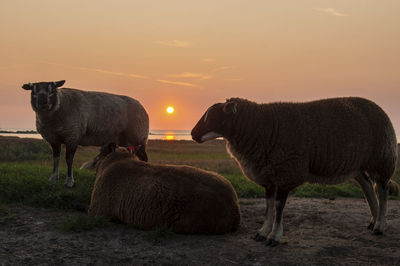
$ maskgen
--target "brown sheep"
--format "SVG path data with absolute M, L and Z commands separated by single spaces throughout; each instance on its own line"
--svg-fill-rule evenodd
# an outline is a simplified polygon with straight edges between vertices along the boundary
M 210 107 L 192 130 L 192 136 L 195 141 L 202 142 L 219 137 L 226 138 L 227 149 L 240 165 L 244 174 L 251 180 L 264 187 L 266 192 L 267 210 L 264 224 L 255 237 L 257 241 L 267 241 L 267 245 L 277 245 L 282 235 L 282 213 L 289 192 L 305 182 L 336 184 L 353 177 L 360 185 L 367 199 L 372 216 L 369 227 L 376 234 L 381 234 L 386 226 L 387 198 L 387 184 L 394 171 L 397 154 L 396 136 L 390 120 L 383 110 L 373 102 L 362 98 L 352 97 L 348 98 L 337 98 L 301 103 L 281 103 L 261 104 L 238 98 L 233 98 L 224 103 L 218 103 Z M 377 193 L 374 192 L 373 182 L 376 186 Z
M 124 223 L 132 224 L 140 229 L 149 230 L 162 226 L 166 226 L 175 232 L 189 234 L 222 234 L 234 231 L 238 228 L 241 219 L 237 196 L 230 182 L 218 174 L 188 166 L 160 165 L 139 161 L 134 154 L 118 149 L 117 151 L 108 155 L 100 160 L 97 167 L 96 178 L 88 212 L 89 216 L 102 216 L 118 220 Z

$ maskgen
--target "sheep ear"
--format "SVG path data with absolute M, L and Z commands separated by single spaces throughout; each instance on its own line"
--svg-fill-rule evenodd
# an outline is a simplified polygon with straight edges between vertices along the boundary
M 62 80 L 54 82 L 53 81 L 53 85 L 56 87 L 60 87 L 64 85 L 65 81 L 66 80 Z
M 27 83 L 29 84 L 24 84 L 22 87 L 23 89 L 28 90 L 32 90 L 33 88 L 33 84 L 31 83 Z
M 233 114 L 237 113 L 237 103 L 235 102 L 227 102 L 224 104 L 223 111 L 228 114 L 233 113 Z

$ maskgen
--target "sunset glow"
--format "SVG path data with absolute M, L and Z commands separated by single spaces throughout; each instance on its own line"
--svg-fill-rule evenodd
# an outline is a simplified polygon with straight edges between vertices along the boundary
M 331 97 L 360 96 L 373 100 L 387 112 L 394 124 L 396 131 L 400 133 L 400 110 L 398 102 L 400 98 L 400 33 L 399 20 L 400 0 L 378 1 L 374 0 L 352 1 L 305 0 L 259 1 L 214 0 L 194 1 L 102 1 L 2 0 L 0 4 L 0 129 L 35 129 L 35 115 L 30 106 L 30 95 L 20 87 L 23 83 L 43 81 L 66 80 L 65 87 L 91 91 L 106 92 L 129 96 L 141 102 L 150 116 L 150 129 L 175 129 L 190 130 L 209 106 L 231 97 L 240 97 L 259 102 L 292 101 L 306 101 Z M 178 105 L 180 112 L 165 113 L 166 104 Z

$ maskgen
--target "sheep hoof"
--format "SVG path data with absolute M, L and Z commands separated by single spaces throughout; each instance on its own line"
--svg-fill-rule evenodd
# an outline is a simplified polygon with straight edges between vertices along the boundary
M 73 179 L 71 180 L 67 180 L 64 184 L 65 187 L 72 188 L 74 185 L 74 180 Z
M 274 247 L 278 245 L 279 245 L 279 241 L 277 241 L 273 239 L 268 239 L 265 244 L 265 245 L 270 247 Z
M 252 238 L 256 241 L 259 242 L 261 242 L 266 241 L 266 237 L 263 236 L 258 233 Z
M 96 163 L 93 161 L 88 161 L 84 163 L 83 163 L 80 168 L 81 169 L 86 169 L 91 170 L 95 169 Z
M 371 222 L 368 226 L 367 229 L 372 230 L 373 230 L 374 226 L 374 223 Z
M 382 231 L 378 229 L 374 229 L 372 232 L 373 235 L 381 235 L 384 233 Z

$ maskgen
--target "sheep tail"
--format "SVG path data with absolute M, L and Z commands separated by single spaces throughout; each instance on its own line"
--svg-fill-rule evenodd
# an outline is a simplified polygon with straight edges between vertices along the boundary
M 78 211 L 87 213 L 89 208 L 89 205 L 88 204 L 76 203 L 72 203 L 72 208 Z
M 388 187 L 389 195 L 391 195 L 395 196 L 399 195 L 399 186 L 397 182 L 396 182 L 392 179 L 391 178 L 388 182 L 387 187 Z

